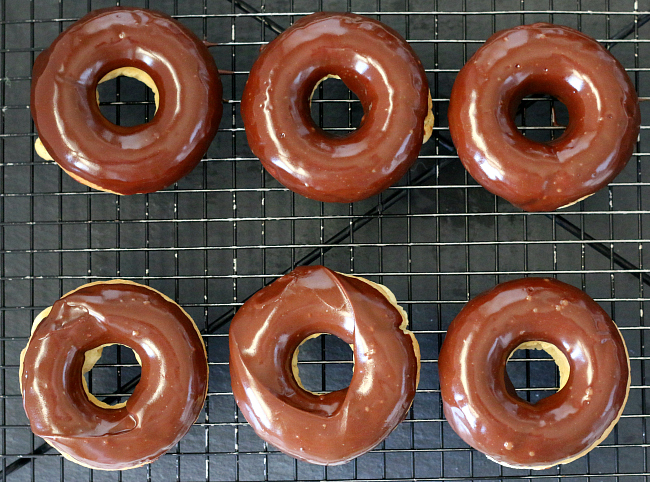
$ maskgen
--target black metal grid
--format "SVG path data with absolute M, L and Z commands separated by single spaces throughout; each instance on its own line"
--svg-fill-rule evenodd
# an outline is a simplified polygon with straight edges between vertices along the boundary
M 121 197 L 89 190 L 33 154 L 35 134 L 28 107 L 31 66 L 35 56 L 66 27 L 91 9 L 114 5 L 116 0 L 5 0 L 0 2 L 0 95 L 3 115 L 0 124 L 0 438 L 1 480 L 388 480 L 543 479 L 645 480 L 649 477 L 647 423 L 650 412 L 646 371 L 650 358 L 645 346 L 645 310 L 647 304 L 648 198 L 650 191 L 646 163 L 649 125 L 644 123 L 637 149 L 626 169 L 612 184 L 587 200 L 556 213 L 523 213 L 485 191 L 468 176 L 453 153 L 446 122 L 448 98 L 457 70 L 493 31 L 524 23 L 550 21 L 578 28 L 605 43 L 625 66 L 644 102 L 649 99 L 650 51 L 649 1 L 615 0 L 459 0 L 268 0 L 124 1 L 120 4 L 154 8 L 172 14 L 203 38 L 220 44 L 211 49 L 220 68 L 234 72 L 223 76 L 225 109 L 220 131 L 202 164 L 175 186 L 156 194 Z M 344 466 L 325 468 L 294 461 L 258 439 L 235 407 L 228 376 L 227 325 L 235 310 L 252 293 L 296 265 L 317 263 L 386 284 L 406 309 L 422 349 L 422 379 L 408 419 L 377 449 Z M 569 465 L 534 472 L 501 468 L 462 443 L 443 419 L 435 362 L 446 327 L 469 298 L 501 281 L 528 275 L 554 276 L 584 289 L 612 315 L 624 334 L 632 361 L 632 386 L 627 407 L 616 429 L 598 449 Z M 401 182 L 380 195 L 352 205 L 322 204 L 294 195 L 266 174 L 248 148 L 238 107 L 246 77 L 260 47 L 298 17 L 318 9 L 354 11 L 378 18 L 400 31 L 422 58 L 430 82 L 436 117 L 434 136 L 423 148 L 418 163 Z M 199 420 L 178 447 L 150 466 L 123 472 L 90 471 L 65 460 L 32 435 L 22 408 L 18 382 L 19 352 L 26 343 L 33 317 L 65 292 L 91 280 L 123 277 L 154 286 L 178 301 L 191 314 L 205 334 L 211 373 L 208 400 Z M 351 370 L 349 350 L 328 336 L 301 349 L 301 376 L 310 387 L 331 390 L 345 385 Z M 129 394 L 136 382 L 137 366 L 129 349 L 110 349 L 90 376 L 91 391 L 113 402 Z M 152 116 L 152 100 L 137 83 L 123 79 L 101 88 L 103 113 L 111 120 L 134 124 Z M 345 131 L 359 122 L 360 106 L 342 85 L 327 81 L 314 102 L 314 117 L 326 128 Z M 531 354 L 508 367 L 522 394 L 534 400 L 558 386 L 554 372 Z M 547 140 L 562 128 L 550 124 L 554 101 L 540 97 L 526 100 L 521 122 L 526 134 Z M 642 101 L 643 119 L 650 114 Z

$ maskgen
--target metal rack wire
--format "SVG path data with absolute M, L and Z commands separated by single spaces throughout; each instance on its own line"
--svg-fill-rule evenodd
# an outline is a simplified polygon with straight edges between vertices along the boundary
M 435 480 L 576 479 L 636 481 L 649 479 L 647 425 L 650 410 L 646 372 L 650 357 L 646 349 L 647 265 L 650 185 L 646 171 L 648 125 L 644 123 L 635 154 L 624 172 L 608 187 L 585 201 L 556 213 L 523 213 L 483 190 L 468 176 L 456 158 L 446 125 L 446 111 L 451 85 L 459 68 L 494 30 L 545 20 L 578 28 L 603 42 L 624 65 L 639 91 L 644 119 L 648 118 L 650 58 L 649 0 L 455 0 L 248 0 L 142 0 L 120 4 L 154 8 L 172 14 L 203 38 L 219 44 L 211 49 L 220 68 L 234 72 L 223 77 L 225 106 L 220 132 L 200 166 L 173 187 L 156 194 L 120 197 L 87 189 L 33 154 L 35 134 L 29 111 L 30 74 L 34 58 L 66 27 L 90 10 L 116 4 L 115 0 L 4 0 L 0 2 L 0 155 L 0 437 L 1 479 L 13 481 L 44 480 Z M 346 465 L 326 468 L 297 462 L 259 440 L 237 410 L 229 387 L 227 325 L 238 306 L 259 288 L 298 265 L 315 263 L 364 276 L 389 286 L 406 309 L 422 349 L 422 380 L 409 416 L 386 441 L 370 453 Z M 603 305 L 621 327 L 631 356 L 633 377 L 629 403 L 616 429 L 598 449 L 568 465 L 537 472 L 501 468 L 462 443 L 445 422 L 441 409 L 436 367 L 438 350 L 449 322 L 469 298 L 499 282 L 527 275 L 554 276 L 582 288 Z M 371 199 L 351 205 L 322 204 L 294 195 L 265 173 L 248 148 L 238 108 L 242 90 L 259 46 L 269 41 L 301 15 L 322 9 L 355 11 L 384 21 L 402 33 L 421 57 L 429 78 L 436 117 L 434 137 L 424 146 L 418 163 L 398 185 Z M 208 401 L 198 421 L 181 444 L 154 464 L 122 473 L 92 471 L 66 461 L 32 434 L 22 408 L 18 380 L 19 351 L 25 346 L 33 316 L 67 291 L 91 280 L 120 277 L 149 284 L 177 300 L 193 317 L 205 335 L 211 374 Z M 330 390 L 345 386 L 351 372 L 350 352 L 333 337 L 322 337 L 301 350 L 301 378 L 313 389 Z M 137 382 L 138 368 L 129 349 L 108 349 L 89 378 L 92 392 L 111 403 L 126 398 Z M 124 124 L 148 121 L 153 114 L 149 91 L 124 78 L 101 88 L 102 110 L 109 119 Z M 358 123 L 360 106 L 345 87 L 331 80 L 321 85 L 312 113 L 324 128 L 345 133 Z M 555 390 L 558 379 L 550 362 L 526 352 L 507 368 L 521 394 L 533 401 Z M 549 120 L 562 106 L 544 96 L 525 99 L 520 120 L 524 133 L 544 141 L 559 133 Z

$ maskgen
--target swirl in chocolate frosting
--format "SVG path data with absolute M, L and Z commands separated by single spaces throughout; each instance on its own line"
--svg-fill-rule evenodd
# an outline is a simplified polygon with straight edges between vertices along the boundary
M 21 363 L 21 383 L 24 405 L 33 432 L 76 462 L 91 468 L 112 470 L 132 468 L 155 460 L 175 445 L 189 429 L 200 413 L 206 396 L 208 376 L 206 354 L 202 339 L 191 319 L 179 306 L 148 287 L 118 280 L 86 285 L 57 301 L 46 316 L 35 326 Z M 132 348 L 142 365 L 141 379 L 126 403 L 113 407 L 103 404 L 88 393 L 82 374 L 89 369 L 88 353 L 98 358 L 97 349 L 110 344 L 121 344 Z
M 343 463 L 368 451 L 384 439 L 406 415 L 414 396 L 419 376 L 419 349 L 414 337 L 406 329 L 406 315 L 397 306 L 393 296 L 386 288 L 361 279 L 337 273 L 321 266 L 298 268 L 257 293 L 239 309 L 230 326 L 230 368 L 233 391 L 239 408 L 259 436 L 289 455 L 315 464 L 332 465 Z M 355 365 L 350 387 L 324 394 L 315 394 L 302 387 L 292 367 L 298 347 L 306 338 L 323 333 L 334 334 L 353 347 Z

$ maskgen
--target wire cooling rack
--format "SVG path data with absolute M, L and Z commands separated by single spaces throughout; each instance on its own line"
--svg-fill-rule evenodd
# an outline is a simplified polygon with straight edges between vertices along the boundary
M 649 229 L 648 124 L 643 125 L 635 153 L 624 172 L 607 188 L 580 203 L 554 213 L 524 213 L 486 192 L 467 175 L 453 151 L 445 117 L 451 86 L 460 67 L 493 31 L 525 23 L 549 21 L 578 28 L 603 42 L 624 65 L 640 94 L 643 119 L 650 119 L 645 103 L 650 96 L 649 1 L 615 0 L 497 0 L 465 1 L 405 0 L 339 1 L 221 0 L 120 2 L 165 11 L 217 46 L 211 49 L 220 68 L 232 72 L 223 76 L 225 108 L 220 130 L 203 162 L 177 185 L 155 194 L 120 197 L 91 190 L 72 180 L 55 165 L 35 156 L 32 146 L 36 136 L 28 107 L 32 60 L 66 27 L 92 9 L 115 5 L 115 0 L 5 0 L 0 2 L 0 94 L 3 106 L 0 127 L 0 419 L 1 479 L 10 481 L 91 480 L 213 481 L 218 480 L 463 480 L 547 479 L 640 481 L 649 479 L 647 425 L 650 410 L 646 372 L 650 357 L 645 345 Z M 378 448 L 346 465 L 326 468 L 295 461 L 259 440 L 236 408 L 229 382 L 227 328 L 234 311 L 254 292 L 297 265 L 318 263 L 388 285 L 407 312 L 422 348 L 422 374 L 419 389 L 407 419 Z M 622 330 L 632 361 L 632 386 L 626 410 L 612 435 L 590 454 L 570 464 L 542 471 L 514 470 L 498 466 L 460 441 L 443 418 L 437 374 L 437 353 L 448 324 L 469 298 L 501 281 L 529 275 L 553 276 L 584 289 L 610 313 Z M 247 145 L 238 106 L 247 75 L 260 47 L 300 17 L 315 10 L 352 10 L 381 20 L 401 32 L 421 57 L 429 78 L 437 124 L 416 165 L 396 186 L 368 200 L 350 205 L 317 203 L 290 192 L 265 173 Z M 18 381 L 19 352 L 26 344 L 32 317 L 67 291 L 92 280 L 120 277 L 148 284 L 177 300 L 194 318 L 203 331 L 210 362 L 210 387 L 205 409 L 182 443 L 154 464 L 122 473 L 93 471 L 68 462 L 31 433 L 22 407 Z M 301 378 L 311 390 L 335 390 L 348 384 L 352 372 L 351 352 L 339 339 L 324 336 L 301 349 Z M 111 347 L 92 371 L 89 382 L 92 392 L 110 403 L 125 399 L 135 386 L 139 369 L 129 348 Z M 119 79 L 100 87 L 101 109 L 110 120 L 125 125 L 140 124 L 153 116 L 152 96 L 132 79 Z M 362 112 L 357 100 L 341 83 L 330 79 L 321 86 L 312 106 L 314 119 L 328 130 L 343 133 L 358 125 Z M 507 367 L 522 396 L 534 401 L 557 389 L 557 373 L 549 359 L 525 352 Z M 555 100 L 539 96 L 524 100 L 518 121 L 527 136 L 546 141 L 560 134 L 567 112 Z

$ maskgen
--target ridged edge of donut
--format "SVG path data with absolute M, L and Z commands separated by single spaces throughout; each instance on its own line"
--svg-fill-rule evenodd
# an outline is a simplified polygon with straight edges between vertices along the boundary
M 200 339 L 203 341 L 203 337 L 192 317 L 177 303 L 162 292 L 148 286 L 130 280 L 116 279 L 92 282 L 82 285 L 62 295 L 59 299 L 64 298 L 84 288 L 101 284 L 127 284 L 146 288 L 160 295 L 163 299 L 176 305 L 188 319 L 191 323 Z M 22 399 L 22 378 L 24 366 L 24 357 L 37 327 L 49 314 L 53 306 L 49 306 L 39 313 L 35 318 L 32 324 L 30 335 L 27 344 L 20 354 L 19 373 L 19 383 Z M 118 469 L 94 467 L 76 459 L 71 455 L 62 451 L 52 444 L 47 438 L 42 438 L 46 443 L 56 450 L 65 458 L 74 463 L 90 469 L 108 471 L 128 470 L 144 466 L 157 460 L 162 454 L 157 458 L 150 461 L 127 467 L 123 467 Z M 100 407 L 115 409 L 125 405 L 126 403 L 110 406 L 100 401 L 88 391 L 84 378 L 82 377 L 84 388 L 91 403 L 98 404 L 94 401 L 101 403 Z M 207 351 L 204 341 L 201 345 L 203 349 L 206 360 L 206 370 L 209 379 L 209 365 L 207 361 Z M 99 349 L 111 345 L 107 344 L 89 351 L 86 353 L 91 353 L 95 352 Z M 204 395 L 204 403 L 210 386 L 206 382 L 206 389 Z M 200 415 L 200 411 L 192 424 L 192 426 L 196 421 Z M 85 369 L 88 358 L 84 363 Z

